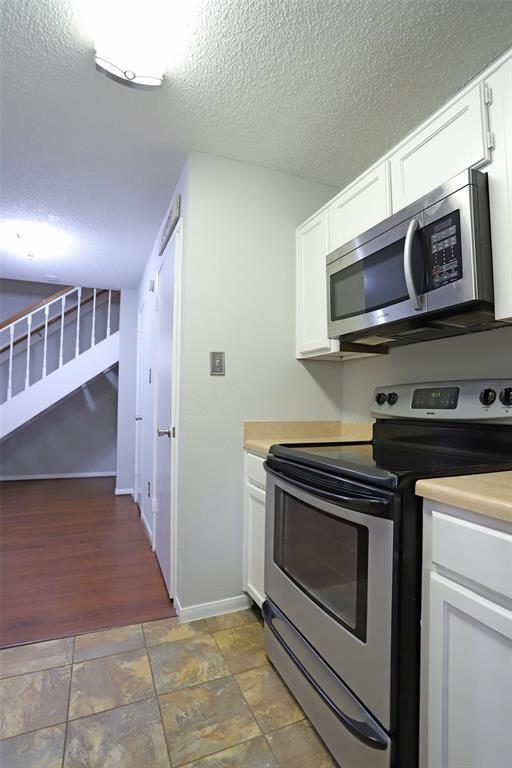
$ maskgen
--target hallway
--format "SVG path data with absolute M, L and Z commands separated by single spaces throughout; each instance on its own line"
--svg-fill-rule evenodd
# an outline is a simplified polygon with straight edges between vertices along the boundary
M 128 496 L 114 496 L 114 478 L 50 480 L 0 483 L 0 523 L 1 533 L 0 570 L 0 643 L 1 647 L 73 635 L 109 627 L 121 626 L 175 616 L 175 611 L 168 597 L 156 558 L 147 541 L 137 507 Z

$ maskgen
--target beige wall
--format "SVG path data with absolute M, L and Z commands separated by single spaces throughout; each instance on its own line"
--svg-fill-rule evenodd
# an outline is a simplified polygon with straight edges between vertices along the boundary
M 182 402 L 180 455 L 180 495 L 178 529 L 178 597 L 183 607 L 240 595 L 242 582 L 243 478 L 242 428 L 244 420 L 275 419 L 336 419 L 340 417 L 341 366 L 331 363 L 299 362 L 294 359 L 295 337 L 294 228 L 336 193 L 333 188 L 250 165 L 195 153 L 189 158 L 189 186 L 188 215 L 185 222 L 182 370 Z M 209 377 L 209 351 L 220 350 L 226 353 L 226 377 Z

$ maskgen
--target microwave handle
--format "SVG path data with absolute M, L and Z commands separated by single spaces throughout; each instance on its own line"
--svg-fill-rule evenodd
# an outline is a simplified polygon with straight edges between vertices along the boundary
M 419 219 L 412 219 L 409 223 L 406 235 L 404 248 L 403 261 L 405 280 L 409 297 L 414 309 L 417 310 L 422 310 L 422 299 L 418 294 L 415 287 L 412 266 L 412 251 L 414 236 L 420 225 Z

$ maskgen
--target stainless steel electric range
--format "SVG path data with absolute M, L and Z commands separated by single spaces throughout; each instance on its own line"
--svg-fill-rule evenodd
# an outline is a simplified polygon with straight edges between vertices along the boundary
M 418 732 L 422 523 L 421 502 L 413 490 L 417 479 L 512 469 L 512 379 L 497 380 L 445 382 L 380 387 L 375 391 L 372 413 L 376 418 L 371 442 L 273 445 L 266 462 L 267 484 L 264 621 L 266 653 L 302 707 L 342 768 L 416 768 L 418 760 Z

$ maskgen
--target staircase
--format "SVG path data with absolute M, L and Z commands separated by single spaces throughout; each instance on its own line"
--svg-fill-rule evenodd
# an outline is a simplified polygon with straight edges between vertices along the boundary
M 38 303 L 0 323 L 0 439 L 4 438 L 115 364 L 119 359 L 119 291 L 92 289 L 78 287 L 66 287 Z

